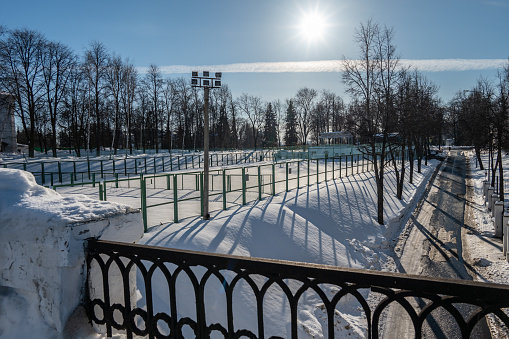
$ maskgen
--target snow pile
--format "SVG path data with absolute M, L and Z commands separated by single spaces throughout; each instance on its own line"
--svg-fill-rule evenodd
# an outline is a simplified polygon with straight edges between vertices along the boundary
M 108 202 L 102 202 L 82 196 L 64 197 L 52 190 L 39 186 L 31 173 L 13 169 L 0 169 L 0 260 L 0 338 L 31 337 L 36 331 L 41 338 L 58 338 L 62 332 L 68 317 L 80 302 L 85 280 L 84 275 L 84 255 L 83 240 L 92 237 L 121 241 L 135 241 L 141 237 L 143 231 L 140 213 L 133 211 L 129 206 Z
M 376 187 L 373 173 L 369 172 L 343 178 L 303 188 L 250 204 L 218 212 L 207 222 L 197 218 L 185 220 L 178 224 L 165 225 L 152 228 L 138 243 L 154 246 L 255 257 L 297 261 L 347 267 L 394 271 L 395 265 L 392 256 L 392 237 L 400 231 L 438 163 L 432 160 L 427 167 L 423 165 L 422 174 L 414 173 L 414 184 L 406 183 L 402 201 L 395 197 L 395 174 L 389 170 L 386 175 L 384 202 L 384 217 L 387 225 L 379 225 L 376 220 Z M 274 335 L 290 338 L 290 309 L 282 290 L 273 290 L 264 303 L 264 324 L 267 337 Z M 299 327 L 299 337 L 321 337 L 326 326 L 326 313 L 319 297 L 312 293 L 304 295 L 298 311 Z M 335 321 L 336 337 L 364 337 L 366 328 L 365 314 L 360 311 L 360 304 L 353 298 L 344 298 L 336 310 Z M 255 316 L 256 302 L 250 288 L 241 291 L 234 302 L 236 328 L 245 328 L 257 333 L 257 321 Z M 218 322 L 224 324 L 225 297 L 218 282 L 218 286 L 208 286 L 206 290 L 207 323 Z M 167 309 L 168 300 L 165 278 L 160 284 L 152 288 L 155 311 Z M 195 300 L 178 297 L 179 316 L 189 316 L 194 319 Z M 186 285 L 183 281 L 178 296 L 193 295 Z M 144 296 L 142 277 L 138 275 L 138 286 Z M 325 293 L 334 293 L 334 287 L 328 287 Z M 141 307 L 147 301 L 142 299 L 137 303 Z
M 473 187 L 473 196 L 469 197 L 472 203 L 472 210 L 474 215 L 475 227 L 466 232 L 464 242 L 472 266 L 476 273 L 474 280 L 504 284 L 509 284 L 509 265 L 502 251 L 502 239 L 495 238 L 495 232 L 494 219 L 490 211 L 488 211 L 483 194 L 483 181 L 486 179 L 485 172 L 476 167 L 475 155 L 470 151 L 471 176 Z M 493 338 L 503 338 L 508 336 L 509 332 L 496 317 L 490 314 L 487 318 Z M 509 157 L 505 156 L 503 159 L 503 166 L 506 178 L 508 174 L 509 163 Z M 488 155 L 484 154 L 482 157 L 484 164 L 488 164 Z M 507 200 L 507 191 L 506 193 L 506 202 Z

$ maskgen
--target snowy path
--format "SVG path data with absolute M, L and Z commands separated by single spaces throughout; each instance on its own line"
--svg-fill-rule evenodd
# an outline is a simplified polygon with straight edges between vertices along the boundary
M 469 265 L 465 264 L 463 256 L 462 233 L 464 224 L 466 187 L 465 180 L 466 168 L 464 155 L 454 153 L 448 157 L 434 182 L 422 201 L 422 205 L 411 218 L 406 226 L 404 234 L 409 234 L 406 239 L 402 239 L 396 251 L 399 261 L 398 271 L 403 273 L 455 279 L 472 280 L 471 272 L 469 272 Z M 436 310 L 429 318 L 423 329 L 425 337 L 454 337 L 460 335 L 454 321 L 447 312 Z M 414 337 L 413 325 L 410 318 L 400 306 L 393 307 L 388 317 L 387 326 L 384 332 L 393 337 L 394 333 L 398 333 L 398 337 Z M 477 338 L 491 337 L 484 320 L 473 335 Z M 415 306 L 420 301 L 413 300 Z

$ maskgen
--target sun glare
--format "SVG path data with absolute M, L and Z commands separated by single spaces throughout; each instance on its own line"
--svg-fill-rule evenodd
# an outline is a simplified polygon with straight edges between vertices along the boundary
M 310 42 L 318 40 L 323 38 L 325 31 L 326 26 L 325 17 L 315 12 L 313 13 L 308 13 L 304 14 L 300 22 L 299 28 L 301 36 Z

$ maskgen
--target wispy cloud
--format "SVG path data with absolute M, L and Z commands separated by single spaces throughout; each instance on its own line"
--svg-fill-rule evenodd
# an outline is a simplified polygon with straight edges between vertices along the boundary
M 282 73 L 321 72 L 339 72 L 344 71 L 341 60 L 323 60 L 321 61 L 285 62 L 268 62 L 246 63 L 240 63 L 216 65 L 197 65 L 193 66 L 185 65 L 161 66 L 160 69 L 163 74 L 181 74 L 190 73 L 196 70 L 208 70 L 212 72 L 220 71 L 227 73 Z M 402 59 L 399 64 L 403 67 L 410 67 L 422 71 L 432 72 L 455 71 L 487 70 L 501 68 L 507 61 L 507 59 L 434 59 L 420 60 Z M 148 68 L 140 66 L 139 71 L 144 74 Z

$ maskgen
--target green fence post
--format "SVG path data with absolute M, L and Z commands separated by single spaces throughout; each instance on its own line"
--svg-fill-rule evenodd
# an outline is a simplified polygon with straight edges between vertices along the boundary
M 146 188 L 146 184 L 142 174 L 140 174 L 140 178 L 141 198 L 141 204 L 142 216 L 144 228 L 144 232 L 148 232 L 148 227 L 147 214 L 148 216 L 147 209 L 147 205 Z
M 89 181 L 91 177 L 89 176 L 91 176 L 90 161 L 87 157 L 87 161 L 88 175 L 88 176 Z
M 245 205 L 246 203 L 246 184 L 245 171 L 245 167 L 242 167 L 242 204 Z
M 204 202 L 204 190 L 203 186 L 204 180 L 204 174 L 202 171 L 200 174 L 200 203 L 201 211 L 200 215 L 203 216 L 204 214 L 204 206 L 203 208 Z
M 118 188 L 118 173 L 115 173 L 115 187 Z
M 301 188 L 300 187 L 300 166 L 302 162 L 303 161 L 297 161 L 297 189 Z
M 53 172 L 50 172 L 50 178 L 51 186 L 54 186 L 54 176 Z
M 178 217 L 178 194 L 177 181 L 177 177 L 176 175 L 172 175 L 173 177 L 173 194 L 174 212 L 174 223 L 178 223 L 179 222 Z
M 74 176 L 74 180 L 77 180 L 76 167 L 76 163 L 73 159 L 73 168 Z
M 146 175 L 147 171 L 147 159 L 145 156 L 144 160 L 145 170 L 144 172 Z
M 138 166 L 137 163 L 137 159 L 134 159 L 135 167 L 135 174 L 136 176 L 138 171 L 137 166 Z
M 112 169 L 114 175 L 116 172 L 115 161 L 116 160 L 112 159 Z
M 106 192 L 107 184 L 104 180 L 103 182 L 103 201 L 107 201 Z
M 275 165 L 273 162 L 272 167 L 272 194 L 274 197 L 276 189 L 275 188 Z
M 328 179 L 327 178 L 327 174 L 328 168 L 327 163 L 328 157 L 329 156 L 325 155 L 325 181 L 326 183 Z
M 261 174 L 261 169 L 259 165 L 258 168 L 258 186 L 259 196 L 259 200 L 262 200 L 262 191 Z
M 338 177 L 342 178 L 342 155 L 340 155 L 339 160 L 339 166 L 340 176 Z
M 59 182 L 62 183 L 62 178 L 61 163 L 60 161 L 57 162 L 58 168 L 58 174 Z
M 127 176 L 127 162 L 125 157 L 124 160 L 124 175 Z
M 162 171 L 164 174 L 165 170 L 165 164 L 164 155 L 162 158 Z
M 286 186 L 286 192 L 288 192 L 288 178 L 289 172 L 288 174 L 289 170 L 288 171 L 289 167 L 289 163 L 287 162 L 286 162 L 286 184 L 285 182 Z
M 167 178 L 166 182 L 167 180 L 167 190 L 170 190 L 170 175 L 166 175 L 166 180 Z
M 103 187 L 101 182 L 99 182 L 99 200 L 102 201 L 103 199 Z
M 185 157 L 185 168 L 188 169 L 188 165 L 187 154 Z
M 44 164 L 45 163 L 41 162 L 41 171 L 42 181 L 42 185 L 46 184 L 45 183 L 45 177 L 44 168 Z
M 359 154 L 357 154 L 357 175 L 359 172 Z
M 154 171 L 153 172 L 154 174 L 157 173 L 156 168 L 156 159 L 154 156 L 153 160 L 154 164 Z
M 196 191 L 200 190 L 200 178 L 199 174 L 196 174 L 195 177 Z
M 223 197 L 223 210 L 226 210 L 226 197 L 227 199 L 226 190 L 226 172 L 224 168 L 222 171 L 222 175 L 223 183 L 222 181 Z
M 310 160 L 308 156 L 307 161 L 307 186 L 311 185 L 310 184 Z
M 92 177 L 92 182 L 94 188 L 96 184 L 95 176 L 95 173 L 91 173 Z
M 317 185 L 319 182 L 319 160 L 318 158 L 316 162 L 317 164 Z
M 74 187 L 74 177 L 73 173 L 70 173 L 70 177 L 71 187 Z
M 335 155 L 333 155 L 332 160 L 332 180 L 334 180 L 335 176 Z
M 182 169 L 181 168 L 180 165 L 180 156 L 177 156 L 178 166 L 178 170 Z

